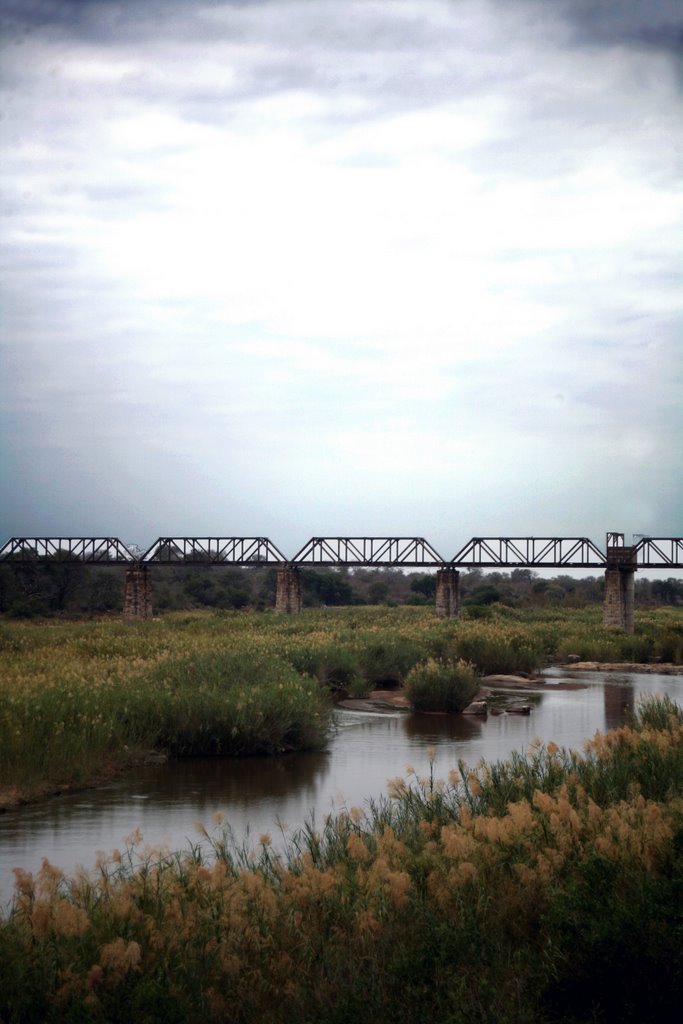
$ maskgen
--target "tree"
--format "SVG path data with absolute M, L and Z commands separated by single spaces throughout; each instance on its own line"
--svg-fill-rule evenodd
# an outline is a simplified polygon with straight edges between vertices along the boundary
M 422 575 L 415 575 L 410 578 L 410 588 L 413 593 L 421 595 L 429 599 L 434 599 L 436 592 L 436 576 L 433 574 L 426 574 Z
M 387 600 L 389 593 L 389 583 L 385 580 L 375 580 L 370 585 L 368 589 L 368 599 L 370 604 L 379 604 L 383 603 Z
M 652 592 L 654 597 L 663 603 L 671 605 L 678 604 L 680 600 L 683 600 L 683 581 L 672 578 L 664 580 L 655 580 L 652 584 Z
M 48 586 L 48 600 L 51 608 L 58 611 L 64 611 L 67 607 L 80 593 L 84 591 L 87 580 L 87 571 L 83 562 L 73 561 L 72 557 L 68 551 L 59 551 L 45 563 L 45 570 Z
M 351 585 L 340 573 L 332 571 L 319 571 L 307 569 L 302 571 L 302 585 L 305 603 L 309 604 L 346 605 L 354 603 L 354 594 Z

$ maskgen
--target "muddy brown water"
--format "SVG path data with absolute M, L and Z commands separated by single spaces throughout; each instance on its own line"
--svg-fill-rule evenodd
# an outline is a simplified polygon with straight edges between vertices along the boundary
M 480 759 L 497 760 L 526 749 L 535 738 L 578 749 L 597 730 L 604 731 L 622 724 L 641 696 L 664 693 L 683 704 L 683 676 L 550 670 L 544 674 L 545 687 L 520 691 L 520 701 L 533 703 L 529 716 L 504 714 L 481 717 L 422 715 L 387 708 L 373 712 L 341 709 L 335 712 L 335 726 L 326 751 L 271 758 L 226 759 L 197 758 L 146 766 L 101 788 L 56 798 L 0 815 L 0 910 L 6 910 L 13 892 L 13 867 L 36 871 L 44 857 L 69 874 L 81 866 L 91 871 L 99 853 L 124 848 L 126 837 L 138 828 L 146 845 L 178 851 L 202 840 L 197 823 L 212 831 L 214 813 L 221 812 L 238 840 L 256 846 L 262 833 L 270 833 L 274 845 L 283 849 L 286 835 L 309 820 L 321 824 L 326 816 L 345 807 L 363 807 L 369 799 L 386 795 L 388 779 L 403 775 L 408 763 L 421 775 L 429 772 L 429 748 L 435 752 L 435 775 L 444 778 L 460 758 L 474 766 Z

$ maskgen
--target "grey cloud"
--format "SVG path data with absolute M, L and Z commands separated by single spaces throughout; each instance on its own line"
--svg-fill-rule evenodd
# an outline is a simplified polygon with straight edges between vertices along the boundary
M 115 86 L 120 95 L 142 96 L 161 102 L 172 95 L 206 116 L 206 104 L 268 95 L 286 90 L 309 89 L 333 95 L 339 88 L 370 98 L 379 111 L 400 104 L 431 105 L 450 95 L 464 95 L 492 76 L 503 80 L 507 75 L 505 55 L 500 53 L 497 32 L 486 16 L 487 5 L 449 3 L 428 7 L 390 3 L 375 5 L 343 0 L 311 3 L 274 0 L 270 3 L 193 5 L 183 0 L 132 0 L 128 3 L 62 2 L 10 3 L 4 5 L 19 17 L 26 10 L 25 33 L 6 31 L 5 39 L 68 43 L 70 39 L 138 54 L 148 69 L 154 69 L 158 47 L 170 42 L 179 50 L 189 48 L 197 62 L 222 62 L 232 68 L 235 47 L 251 48 L 248 67 L 237 67 L 237 79 L 227 87 L 206 89 L 185 75 L 181 60 L 178 79 L 145 71 L 123 77 Z M 482 13 L 476 39 L 477 59 L 470 60 L 472 45 L 457 8 Z M 528 32 L 529 24 L 518 18 L 519 4 L 509 4 L 503 16 L 513 34 L 519 26 Z M 531 23 L 534 38 L 546 43 L 544 23 Z M 417 65 L 415 58 L 429 53 L 429 63 Z M 166 57 L 166 66 L 172 70 L 173 50 Z
M 580 39 L 585 42 L 604 43 L 644 43 L 668 50 L 683 50 L 683 9 L 679 0 L 593 0 L 561 0 L 567 16 L 576 24 Z
M 5 38 L 10 34 L 18 41 L 22 42 L 39 32 L 49 32 L 52 37 L 58 36 L 63 38 L 74 37 L 104 43 L 114 38 L 124 38 L 133 39 L 145 25 L 151 27 L 156 19 L 157 28 L 164 26 L 163 10 L 169 14 L 185 6 L 182 0 L 163 0 L 147 4 L 142 0 L 3 0 L 0 4 L 0 16 Z
M 329 136 L 343 126 L 370 120 L 392 110 L 420 109 L 498 89 L 511 92 L 528 80 L 527 101 L 539 122 L 561 123 L 565 115 L 576 119 L 581 103 L 568 91 L 564 97 L 546 94 L 531 74 L 535 57 L 562 45 L 561 15 L 573 26 L 578 41 L 608 44 L 618 38 L 631 37 L 644 26 L 661 32 L 675 6 L 663 0 L 645 5 L 531 0 L 500 4 L 496 22 L 487 16 L 488 6 L 457 1 L 435 6 L 392 4 L 360 5 L 344 2 L 297 3 L 289 2 L 196 5 L 180 0 L 159 2 L 4 3 L 18 17 L 23 11 L 42 39 L 57 29 L 66 44 L 70 38 L 105 47 L 140 62 L 136 73 L 123 73 L 117 81 L 89 85 L 88 102 L 100 104 L 101 116 L 107 117 L 108 104 L 141 101 L 162 109 L 171 104 L 188 119 L 207 124 L 228 124 L 245 101 L 301 89 L 327 97 L 328 109 L 317 129 Z M 526 41 L 525 64 L 501 50 L 499 30 L 512 42 L 516 38 Z M 53 115 L 49 104 L 30 110 L 35 128 L 46 131 Z M 53 94 L 66 110 L 73 101 L 74 86 L 55 80 Z M 226 76 L 207 82 L 193 75 L 193 68 L 226 68 Z M 474 39 L 468 36 L 460 12 L 477 13 Z M 26 85 L 26 63 L 20 59 L 13 74 Z M 339 101 L 350 95 L 363 100 L 356 110 Z M 75 115 L 86 99 L 76 97 Z M 310 114 L 312 132 L 320 119 Z M 4 74 L 12 77 L 12 60 Z M 61 131 L 70 130 L 62 117 Z M 248 59 L 236 59 L 244 49 Z
M 178 38 L 180 32 L 184 41 L 209 41 L 219 36 L 243 43 L 253 35 L 256 24 L 261 32 L 269 27 L 273 38 L 288 49 L 314 38 L 316 47 L 338 52 L 363 49 L 374 54 L 437 47 L 446 17 L 457 20 L 462 13 L 470 13 L 473 5 L 465 0 L 444 0 L 442 17 L 436 19 L 433 5 L 428 19 L 419 4 L 392 4 L 391 0 L 364 9 L 361 31 L 357 15 L 364 4 L 350 1 L 303 3 L 292 0 L 215 0 L 202 4 L 189 4 L 184 0 L 1 0 L 0 9 L 4 37 L 21 42 L 40 32 L 102 44 L 134 43 L 151 38 Z M 667 51 L 680 51 L 683 44 L 683 14 L 679 0 L 521 0 L 514 7 L 536 25 L 561 17 L 573 28 L 578 41 L 585 44 L 651 45 Z M 503 14 L 513 6 L 510 0 L 493 0 Z
M 683 46 L 683 9 L 679 0 L 519 0 L 518 10 L 525 11 L 530 22 L 540 19 L 562 19 L 571 30 L 574 41 L 580 45 L 610 47 L 615 45 L 632 46 L 651 46 L 667 51 L 679 52 Z M 502 11 L 510 7 L 509 0 L 492 0 Z M 457 7 L 460 0 L 451 0 L 452 5 Z

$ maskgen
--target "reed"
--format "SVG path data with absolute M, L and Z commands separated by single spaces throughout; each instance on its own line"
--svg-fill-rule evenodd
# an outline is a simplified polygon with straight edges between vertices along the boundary
M 480 688 L 480 678 L 470 664 L 462 661 L 452 662 L 430 659 L 413 667 L 408 673 L 405 680 L 405 693 L 415 711 L 460 713 L 472 702 Z
M 331 710 L 329 698 L 316 682 L 298 673 L 290 664 L 246 629 L 236 651 L 229 636 L 214 631 L 213 624 L 180 618 L 175 624 L 154 623 L 149 631 L 135 625 L 129 630 L 119 624 L 35 626 L 4 631 L 3 672 L 0 687 L 0 787 L 24 797 L 91 782 L 156 750 L 175 756 L 216 753 L 232 755 L 282 752 L 325 745 Z
M 95 875 L 66 878 L 46 862 L 36 877 L 17 871 L 17 893 L 10 914 L 0 924 L 0 1020 L 10 1023 L 150 1020 L 291 1024 L 292 1019 L 326 1022 L 393 1020 L 402 1024 L 425 1019 L 440 1022 L 658 1021 L 676 1019 L 683 988 L 683 947 L 679 888 L 683 872 L 683 712 L 669 701 L 650 701 L 628 727 L 594 738 L 583 752 L 559 751 L 552 743 L 496 765 L 454 766 L 442 780 L 432 758 L 427 776 L 393 780 L 388 797 L 299 830 L 285 854 L 274 853 L 269 835 L 261 837 L 256 851 L 237 846 L 219 819 L 189 851 L 164 856 L 144 848 L 139 836 L 101 862 Z

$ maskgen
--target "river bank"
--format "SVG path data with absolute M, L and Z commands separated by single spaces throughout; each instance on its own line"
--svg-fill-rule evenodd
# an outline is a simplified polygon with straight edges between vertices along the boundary
M 68 795 L 79 793 L 106 786 L 122 776 L 142 767 L 161 764 L 168 760 L 168 756 L 164 751 L 148 750 L 130 754 L 125 760 L 120 758 L 101 764 L 93 774 L 87 778 L 71 781 L 65 780 L 56 786 L 47 782 L 28 791 L 17 786 L 0 791 L 0 815 L 24 807 Z
M 677 675 L 683 675 L 683 665 L 670 663 L 650 662 L 646 663 L 640 662 L 616 662 L 580 661 L 553 666 L 568 671 L 580 671 L 620 672 L 646 674 Z

